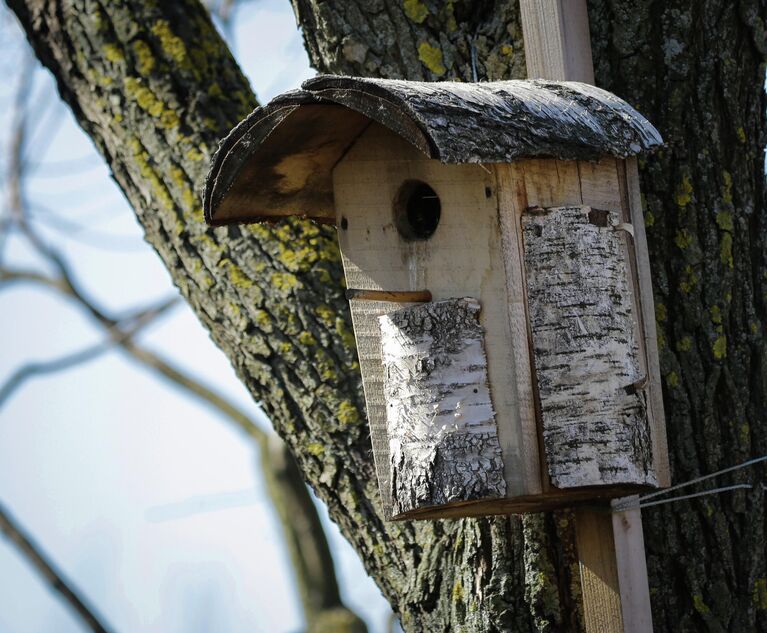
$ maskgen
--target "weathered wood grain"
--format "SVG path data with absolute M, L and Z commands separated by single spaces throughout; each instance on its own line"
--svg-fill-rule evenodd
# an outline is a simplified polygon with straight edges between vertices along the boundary
M 646 413 L 646 395 L 637 384 L 644 381 L 636 336 L 626 250 L 622 236 L 612 228 L 620 219 L 615 213 L 583 206 L 530 210 L 522 219 L 524 237 L 529 311 L 542 413 L 543 435 L 549 471 L 553 484 L 561 488 L 611 484 L 657 485 L 652 459 L 652 441 Z
M 539 78 L 580 81 L 593 84 L 594 77 L 589 34 L 588 13 L 585 0 L 520 0 L 520 14 L 522 23 L 527 73 L 528 78 Z
M 506 491 L 501 450 L 488 382 L 487 361 L 483 345 L 484 332 L 478 321 L 480 305 L 476 299 L 462 298 L 422 304 L 402 309 L 380 317 L 381 338 L 390 462 L 390 488 L 394 517 L 423 507 L 505 496 Z

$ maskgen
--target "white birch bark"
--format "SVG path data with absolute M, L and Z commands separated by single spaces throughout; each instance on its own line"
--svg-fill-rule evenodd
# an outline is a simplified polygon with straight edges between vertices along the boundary
M 652 459 L 651 439 L 646 410 L 646 397 L 640 386 L 643 381 L 629 279 L 627 252 L 621 232 L 615 228 L 617 214 L 584 206 L 534 209 L 523 216 L 524 254 L 535 366 L 541 403 L 544 445 L 552 484 L 561 488 L 596 485 L 627 484 L 657 485 Z
M 380 317 L 391 475 L 390 486 L 394 517 L 424 507 L 480 499 L 504 497 L 506 493 L 502 456 L 487 378 L 487 362 L 483 346 L 483 330 L 478 320 L 480 305 L 476 299 L 464 298 L 415 305 Z

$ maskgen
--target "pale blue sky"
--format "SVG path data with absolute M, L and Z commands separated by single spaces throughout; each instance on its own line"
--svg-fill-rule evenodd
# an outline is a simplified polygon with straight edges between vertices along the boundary
M 301 629 L 300 611 L 280 533 L 257 474 L 253 445 L 214 414 L 151 377 L 116 351 L 72 371 L 26 384 L 0 411 L 0 498 L 117 631 L 151 632 L 260 631 L 282 633 Z M 72 258 L 79 276 L 92 295 L 113 310 L 135 307 L 175 292 L 157 256 L 145 245 L 133 216 L 89 142 L 54 95 L 51 79 L 41 69 L 36 75 L 33 100 L 47 113 L 34 135 L 34 162 L 43 163 L 26 191 L 42 220 L 48 212 L 88 226 L 75 240 L 47 229 L 44 235 Z M 49 293 L 28 287 L 0 292 L 0 382 L 23 361 L 48 359 L 100 340 L 101 335 L 79 312 Z M 244 4 L 234 21 L 238 58 L 262 102 L 312 76 L 288 0 L 263 0 Z M 0 538 L 0 633 L 82 631 L 81 625 L 4 540 Z M 142 342 L 169 356 L 256 415 L 258 411 L 221 352 L 214 347 L 192 313 L 183 305 L 141 337 Z M 368 621 L 372 631 L 382 631 L 389 608 L 353 553 L 334 527 L 329 530 L 346 600 Z M 0 34 L 4 56 L 0 68 L 6 80 L 0 86 L 0 169 L 4 170 L 10 106 L 19 60 L 6 54 L 20 37 L 6 17 Z M 36 263 L 16 242 L 9 244 L 6 261 Z

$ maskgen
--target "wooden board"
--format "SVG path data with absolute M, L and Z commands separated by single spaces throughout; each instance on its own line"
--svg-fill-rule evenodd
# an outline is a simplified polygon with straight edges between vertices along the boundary
M 586 633 L 625 633 L 621 600 L 622 602 L 616 558 L 612 519 L 609 509 L 609 505 L 605 504 L 601 511 L 597 509 L 580 509 L 575 512 L 576 538 L 579 561 Z
M 509 305 L 493 172 L 478 165 L 446 165 L 424 158 L 406 143 L 384 128 L 373 124 L 334 170 L 336 207 L 338 215 L 339 237 L 348 286 L 355 289 L 383 291 L 429 291 L 435 301 L 458 297 L 472 297 L 480 301 L 480 322 L 486 333 L 485 342 L 492 401 L 497 418 L 499 439 L 503 454 L 506 489 L 509 496 L 532 495 L 540 490 L 537 448 L 526 447 L 531 432 L 522 430 L 518 413 L 520 409 L 515 371 L 514 336 L 509 319 Z M 352 302 L 352 316 L 355 325 L 379 480 L 385 491 L 388 487 L 389 450 L 384 450 L 386 418 L 382 406 L 382 368 L 375 366 L 376 346 L 380 345 L 370 321 L 376 309 L 369 301 L 363 313 L 359 304 Z M 440 224 L 429 241 L 404 241 L 395 228 L 392 205 L 400 185 L 410 179 L 422 180 L 430 185 L 439 196 L 442 207 Z M 390 499 L 384 499 L 386 514 L 391 517 Z M 518 342 L 526 350 L 527 340 Z M 360 325 L 365 327 L 360 341 Z M 380 311 L 388 309 L 382 301 Z
M 621 598 L 621 608 L 624 626 L 624 633 L 653 633 L 653 628 L 644 544 L 639 497 L 635 496 L 612 500 L 611 505 L 612 509 L 619 505 L 631 507 L 627 510 L 615 511 L 611 514 L 617 576 Z
M 619 182 L 621 186 L 624 215 L 625 219 L 632 224 L 637 285 L 636 294 L 640 309 L 645 363 L 649 380 L 646 389 L 648 400 L 653 449 L 654 465 L 659 487 L 667 487 L 671 485 L 671 480 L 665 419 L 660 372 L 653 291 L 648 248 L 641 200 L 637 162 L 634 157 L 624 162 L 619 160 Z
M 585 0 L 519 0 L 528 78 L 541 78 L 557 80 L 578 81 L 594 84 L 594 78 L 590 43 L 588 17 Z
M 645 389 L 648 403 L 647 416 L 651 434 L 653 466 L 659 488 L 669 485 L 668 457 L 659 372 L 652 291 L 643 218 L 642 219 L 635 159 L 625 162 L 608 156 L 597 162 L 580 161 L 534 160 L 519 161 L 510 165 L 495 165 L 499 183 L 504 183 L 501 198 L 501 216 L 509 216 L 508 224 L 519 223 L 522 215 L 528 207 L 582 205 L 623 213 L 623 221 L 632 223 L 634 238 L 623 231 L 623 236 L 632 266 L 631 285 L 634 298 L 632 310 L 640 317 L 637 321 L 637 334 L 642 346 L 641 361 L 650 379 Z

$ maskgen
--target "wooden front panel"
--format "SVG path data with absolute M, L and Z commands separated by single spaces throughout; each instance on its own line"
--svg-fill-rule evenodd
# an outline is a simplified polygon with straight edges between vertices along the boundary
M 489 379 L 503 457 L 507 496 L 536 495 L 540 490 L 540 473 L 535 423 L 523 428 L 517 387 L 515 346 L 527 351 L 527 338 L 515 340 L 522 332 L 512 330 L 509 314 L 510 299 L 506 282 L 495 175 L 490 169 L 477 165 L 444 165 L 422 156 L 412 147 L 380 126 L 372 125 L 334 170 L 334 188 L 340 241 L 348 287 L 355 289 L 398 291 L 430 290 L 434 301 L 459 297 L 473 297 L 481 303 L 480 323 L 484 329 Z M 388 489 L 388 442 L 383 404 L 380 344 L 375 317 L 393 307 L 389 302 L 351 302 L 379 480 L 384 494 Z M 435 234 L 426 241 L 404 241 L 395 226 L 392 204 L 402 183 L 414 179 L 424 181 L 436 191 L 441 203 L 441 218 Z M 384 499 L 387 514 L 391 516 L 391 501 Z
M 500 188 L 500 209 L 502 221 L 509 224 L 511 234 L 517 234 L 523 215 L 527 209 L 575 206 L 587 206 L 611 212 L 612 217 L 631 225 L 634 235 L 621 230 L 629 263 L 628 292 L 630 296 L 634 336 L 640 346 L 639 358 L 641 375 L 648 377 L 647 384 L 641 385 L 647 401 L 647 426 L 649 433 L 645 448 L 653 455 L 647 484 L 668 485 L 668 459 L 666 447 L 665 428 L 659 382 L 652 296 L 642 214 L 637 200 L 632 199 L 631 192 L 636 190 L 636 185 L 627 181 L 623 161 L 606 158 L 598 162 L 587 162 L 544 160 L 528 160 L 509 165 L 496 166 Z M 524 258 L 524 243 L 515 256 Z M 521 282 L 509 275 L 510 284 Z M 546 456 L 542 454 L 542 462 L 546 464 Z M 525 302 L 525 311 L 530 309 Z M 529 324 L 529 313 L 525 320 Z

